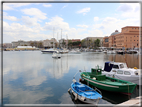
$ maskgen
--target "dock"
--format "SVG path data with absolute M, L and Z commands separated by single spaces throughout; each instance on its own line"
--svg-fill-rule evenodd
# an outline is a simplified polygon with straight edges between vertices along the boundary
M 115 105 L 114 107 L 125 106 L 133 107 L 138 106 L 142 107 L 141 103 L 142 103 L 141 99 L 142 101 L 142 96 L 138 96 L 140 97 L 133 98 L 120 104 Z

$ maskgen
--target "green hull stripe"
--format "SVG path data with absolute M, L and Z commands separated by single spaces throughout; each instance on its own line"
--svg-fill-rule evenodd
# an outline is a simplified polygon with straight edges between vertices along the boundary
M 119 88 L 119 86 L 113 86 L 100 83 L 93 81 L 84 77 L 83 78 L 93 83 L 105 86 L 110 87 Z

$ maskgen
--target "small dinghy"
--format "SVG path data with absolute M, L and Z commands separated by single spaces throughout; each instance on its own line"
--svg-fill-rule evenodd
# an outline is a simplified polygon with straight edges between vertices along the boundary
M 75 79 L 73 79 L 73 83 L 71 85 L 71 89 L 70 87 L 68 91 L 71 91 L 75 97 L 75 100 L 79 99 L 81 101 L 85 103 L 93 104 L 97 105 L 99 101 L 102 97 L 102 95 L 97 92 L 97 91 L 90 87 L 84 84 L 82 84 L 78 82 L 77 83 Z

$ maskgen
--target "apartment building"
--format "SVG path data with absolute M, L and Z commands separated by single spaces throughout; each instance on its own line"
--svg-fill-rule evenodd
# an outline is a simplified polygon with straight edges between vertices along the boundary
M 130 49 L 139 48 L 140 46 L 140 37 L 139 30 L 140 32 L 140 27 L 136 26 L 125 26 L 127 27 L 123 27 L 121 31 L 122 32 L 118 32 L 118 30 L 117 30 L 111 34 L 108 38 L 106 37 L 103 38 L 103 45 L 104 43 L 103 47 L 105 45 L 109 47 L 114 47 L 118 49 Z M 108 39 L 109 42 L 108 42 L 108 45 L 105 44 L 107 44 L 107 43 L 104 41 Z
M 103 47 L 109 47 L 109 37 L 107 36 L 106 35 L 103 39 Z

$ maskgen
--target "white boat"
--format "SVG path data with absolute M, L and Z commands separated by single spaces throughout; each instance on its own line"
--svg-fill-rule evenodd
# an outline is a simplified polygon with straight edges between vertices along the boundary
M 107 50 L 103 50 L 103 53 L 107 53 Z
M 107 54 L 115 54 L 117 52 L 114 50 L 109 50 L 108 49 Z
M 67 49 L 61 49 L 63 50 L 59 50 L 59 53 L 65 54 L 63 53 L 68 53 L 70 51 Z
M 75 54 L 80 54 L 82 53 L 78 50 L 72 50 L 68 53 Z
M 52 48 L 48 49 L 47 49 L 40 51 L 43 53 L 52 53 L 57 52 L 57 50 Z
M 52 56 L 52 58 L 61 58 L 61 56 L 58 51 L 56 52 L 54 52 Z
M 126 65 L 126 63 L 116 62 L 105 62 L 105 66 L 109 66 L 111 68 L 107 69 L 103 69 L 102 74 L 104 74 L 109 77 L 113 77 L 114 78 L 123 80 L 132 82 L 138 84 L 136 85 L 141 85 L 141 82 L 140 82 L 142 78 L 141 71 L 140 69 L 128 68 Z
M 131 54 L 136 54 L 140 52 L 136 50 L 135 50 L 130 50 L 126 53 Z

